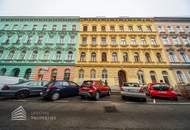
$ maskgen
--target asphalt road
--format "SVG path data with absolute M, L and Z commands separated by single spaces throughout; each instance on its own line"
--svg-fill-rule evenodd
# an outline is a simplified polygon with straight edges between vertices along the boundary
M 0 99 L 0 130 L 7 130 L 11 129 L 15 130 L 25 130 L 29 129 L 42 130 L 42 129 L 49 130 L 53 129 L 80 130 L 125 130 L 131 129 L 158 130 L 162 130 L 166 129 L 173 130 L 181 130 L 179 129 L 190 130 L 190 104 L 188 100 L 183 100 L 182 98 L 179 102 L 164 100 L 156 99 L 156 102 L 149 98 L 147 103 L 141 102 L 137 102 L 125 101 L 121 100 L 120 95 L 112 95 L 111 97 L 107 97 L 103 98 L 99 101 L 82 100 L 78 97 L 65 98 L 54 102 L 42 101 L 40 97 L 34 97 L 28 98 L 24 100 L 6 99 Z M 11 112 L 19 107 L 20 105 L 25 109 L 26 113 L 26 120 L 11 120 Z

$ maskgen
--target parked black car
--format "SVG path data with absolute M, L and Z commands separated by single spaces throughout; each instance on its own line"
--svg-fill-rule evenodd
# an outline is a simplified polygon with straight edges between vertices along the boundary
M 34 81 L 27 81 L 23 83 L 11 84 L 4 85 L 0 91 L 0 96 L 9 97 L 15 97 L 19 99 L 25 98 L 31 96 L 35 95 L 39 95 L 40 97 L 40 92 L 41 92 L 44 86 L 45 85 L 49 82 L 47 81 L 41 81 L 43 80 L 37 81 L 38 80 Z
M 60 98 L 60 97 L 64 97 L 75 96 L 79 94 L 79 85 L 74 82 L 70 81 L 64 81 L 59 80 L 55 81 L 52 81 L 47 84 L 41 93 L 42 97 L 45 99 L 56 100 Z

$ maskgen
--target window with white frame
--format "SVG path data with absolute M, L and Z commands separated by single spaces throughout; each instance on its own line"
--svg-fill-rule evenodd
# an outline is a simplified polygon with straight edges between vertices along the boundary
M 66 25 L 62 25 L 62 31 L 65 32 L 66 30 Z
M 131 44 L 134 45 L 136 44 L 136 39 L 135 38 L 131 38 Z
M 61 60 L 61 51 L 57 51 L 56 54 L 56 60 Z
M 180 71 L 176 71 L 176 73 L 178 80 L 179 83 L 186 83 L 186 78 L 184 74 Z
M 82 44 L 87 44 L 87 37 L 82 37 Z
M 96 72 L 93 68 L 90 72 L 90 78 L 92 79 L 96 79 Z
M 175 45 L 179 45 L 180 43 L 178 38 L 177 37 L 173 37 L 173 42 Z
M 24 50 L 22 50 L 19 56 L 20 57 L 18 58 L 23 60 L 26 54 L 26 51 Z
M 152 29 L 150 25 L 148 25 L 147 28 L 147 32 L 152 32 Z
M 76 25 L 72 25 L 72 31 L 76 31 Z
M 101 37 L 101 44 L 106 44 L 106 37 Z
M 128 54 L 129 53 L 125 52 L 123 54 L 123 62 L 128 62 Z
M 138 81 L 139 79 L 139 84 L 145 84 L 144 75 L 143 71 L 141 70 L 140 69 L 137 73 Z
M 155 38 L 151 38 L 150 40 L 152 45 L 157 45 L 156 39 Z
M 136 52 L 134 54 L 134 61 L 136 62 L 140 62 L 140 59 L 139 54 L 140 53 Z
M 95 45 L 96 43 L 96 37 L 92 37 L 92 44 Z
M 176 55 L 175 56 L 174 52 L 169 52 L 169 58 L 170 62 L 175 62 L 173 63 L 178 62 Z
M 125 37 L 121 37 L 120 42 L 121 45 L 125 45 L 126 44 L 126 40 Z
M 167 71 L 162 71 L 162 73 L 163 79 L 166 84 L 170 84 L 168 73 Z
M 107 56 L 106 52 L 103 52 L 102 55 L 102 62 L 106 62 L 107 60 Z
M 70 39 L 70 43 L 73 44 L 74 44 L 75 36 L 73 35 L 71 35 Z
M 168 38 L 166 37 L 162 37 L 162 40 L 165 45 L 168 45 L 169 43 Z
M 31 57 L 32 60 L 36 60 L 37 59 L 38 51 L 37 50 L 33 50 Z
M 158 27 L 158 31 L 161 32 L 163 32 L 163 28 L 160 24 Z
M 49 50 L 45 51 L 44 55 L 44 59 L 47 60 L 49 59 L 49 51 L 47 51 Z
M 85 52 L 81 52 L 80 57 L 80 61 L 86 61 L 86 53 Z
M 180 55 L 184 62 L 189 62 L 189 58 L 188 57 L 185 53 L 186 52 L 180 52 Z
M 182 40 L 185 45 L 190 44 L 190 43 L 187 37 L 183 37 Z
M 0 58 L 1 58 L 3 54 L 3 50 L 0 50 Z
M 172 26 L 168 26 L 168 28 L 167 26 L 168 32 L 174 32 L 173 27 Z
M 13 51 L 12 49 L 9 53 L 8 57 L 6 58 L 8 59 L 12 59 L 15 53 L 14 49 Z
M 138 31 L 140 32 L 144 31 L 142 29 L 142 26 L 140 25 L 138 26 L 137 27 Z
M 154 71 L 150 71 L 150 77 L 152 81 L 152 83 L 156 83 L 157 81 L 156 76 L 156 72 Z
M 110 27 L 110 31 L 115 31 L 115 26 L 111 25 Z
M 133 26 L 128 26 L 128 31 L 131 31 L 129 32 L 133 31 Z
M 84 79 L 84 71 L 85 70 L 81 69 L 79 71 L 79 79 Z
M 96 61 L 96 54 L 97 53 L 93 52 L 91 54 L 91 61 L 94 62 Z
M 119 28 L 120 31 L 124 31 L 124 26 L 122 25 L 120 25 Z
M 111 37 L 111 42 L 114 46 L 116 43 L 116 38 L 115 37 Z
M 118 60 L 117 54 L 118 53 L 114 52 L 112 54 L 112 60 L 113 62 L 117 62 Z
M 68 62 L 69 61 L 73 60 L 73 52 L 71 51 L 69 51 L 67 57 Z
M 105 82 L 108 78 L 108 73 L 106 69 L 103 69 L 102 72 L 102 80 Z
M 142 45 L 146 45 L 146 41 L 145 38 L 141 38 L 141 43 Z

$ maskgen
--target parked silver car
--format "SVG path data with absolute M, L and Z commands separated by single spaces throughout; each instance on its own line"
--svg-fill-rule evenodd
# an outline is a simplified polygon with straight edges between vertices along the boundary
M 20 99 L 23 98 L 24 98 L 34 95 L 39 95 L 40 97 L 40 93 L 44 87 L 48 82 L 49 81 L 26 81 L 28 82 L 14 84 L 10 84 L 4 85 L 0 91 L 0 96 L 5 97 L 11 97 L 13 96 Z
M 134 83 L 124 82 L 121 88 L 121 95 L 122 99 L 141 99 L 141 101 L 146 101 L 146 94 L 144 92 L 143 87 L 141 87 L 138 83 Z

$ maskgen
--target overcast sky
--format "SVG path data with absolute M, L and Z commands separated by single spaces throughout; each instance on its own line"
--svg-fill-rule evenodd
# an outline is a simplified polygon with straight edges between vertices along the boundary
M 141 17 L 165 16 L 175 16 L 190 17 L 190 0 L 0 0 L 0 16 L 72 16 L 93 17 L 97 16 L 116 17 L 120 16 Z

